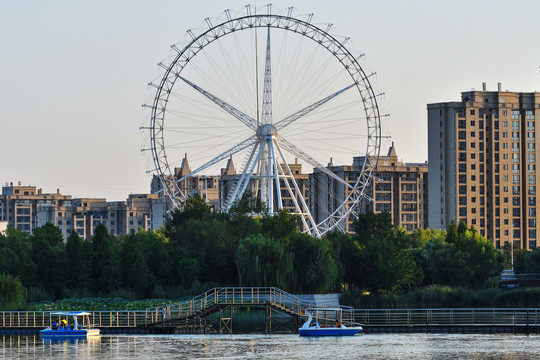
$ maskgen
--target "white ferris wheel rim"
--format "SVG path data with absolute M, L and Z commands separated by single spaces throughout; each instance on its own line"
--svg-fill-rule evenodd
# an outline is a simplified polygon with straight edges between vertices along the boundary
M 308 221 L 304 221 L 304 230 L 312 235 L 319 236 L 333 229 L 344 229 L 344 223 L 350 215 L 354 216 L 361 199 L 367 197 L 368 188 L 379 156 L 381 137 L 381 127 L 379 109 L 374 91 L 369 80 L 359 62 L 345 46 L 347 39 L 340 41 L 328 32 L 330 26 L 325 30 L 310 23 L 312 16 L 311 14 L 306 21 L 292 16 L 290 7 L 287 14 L 272 14 L 272 8 L 269 4 L 262 13 L 253 14 L 249 6 L 245 7 L 247 13 L 234 17 L 226 10 L 227 19 L 215 26 L 207 19 L 208 28 L 197 35 L 190 31 L 191 40 L 181 49 L 173 45 L 176 55 L 168 66 L 159 64 L 165 70 L 158 85 L 151 85 L 157 89 L 151 105 L 143 105 L 150 111 L 149 126 L 142 128 L 150 139 L 150 148 L 142 150 L 149 150 L 152 155 L 153 169 L 146 172 L 159 176 L 163 188 L 173 207 L 180 207 L 185 196 L 178 186 L 178 181 L 174 182 L 172 188 L 169 180 L 172 173 L 167 157 L 163 131 L 168 100 L 176 81 L 180 79 L 189 84 L 187 79 L 182 78 L 182 70 L 202 50 L 208 45 L 231 33 L 256 28 L 268 28 L 268 38 L 272 28 L 290 31 L 312 40 L 328 50 L 343 66 L 353 81 L 351 87 L 356 88 L 363 103 L 367 129 L 367 137 L 365 155 L 357 181 L 339 206 L 321 222 Z M 229 149 L 233 152 L 240 147 L 246 148 L 261 141 L 262 126 L 257 126 L 253 136 Z M 275 123 L 265 127 L 265 135 L 278 136 L 274 127 Z M 268 153 L 275 150 L 277 155 L 282 151 L 277 144 L 277 138 L 275 138 L 276 144 L 268 147 Z M 236 108 L 226 110 L 241 121 L 244 114 L 233 114 Z M 297 150 L 293 144 L 287 144 L 289 152 Z M 202 89 L 197 90 L 202 93 L 206 91 Z M 249 126 L 248 119 L 244 123 Z M 242 171 L 247 172 L 248 166 Z M 197 85 L 190 84 L 195 89 Z M 280 174 L 277 169 L 274 174 Z M 278 155 L 274 159 L 279 161 Z

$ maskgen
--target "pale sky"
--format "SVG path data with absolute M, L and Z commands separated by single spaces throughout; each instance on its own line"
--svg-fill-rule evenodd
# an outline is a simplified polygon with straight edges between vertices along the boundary
M 108 201 L 125 200 L 129 193 L 149 193 L 150 178 L 146 173 L 146 161 L 140 151 L 142 142 L 139 127 L 143 121 L 141 106 L 149 97 L 148 83 L 158 76 L 157 63 L 169 56 L 170 45 L 183 41 L 186 30 L 199 27 L 206 17 L 217 17 L 227 8 L 239 10 L 248 3 L 236 0 L 178 1 L 169 0 L 17 1 L 0 0 L 0 183 L 21 181 L 25 185 L 35 185 L 47 192 L 59 191 L 78 197 L 105 197 Z M 496 90 L 498 82 L 502 82 L 504 91 L 540 91 L 540 1 L 464 0 L 440 1 L 427 0 L 409 1 L 334 1 L 274 0 L 272 4 L 283 9 L 293 5 L 300 13 L 314 13 L 318 22 L 334 24 L 337 34 L 351 37 L 353 49 L 365 53 L 365 63 L 376 72 L 375 86 L 385 92 L 379 105 L 390 117 L 383 120 L 384 134 L 389 134 L 401 159 L 407 162 L 423 162 L 427 160 L 427 124 L 426 103 L 460 100 L 460 92 L 481 88 L 482 82 L 487 82 L 488 90 Z M 380 153 L 388 151 L 386 142 Z

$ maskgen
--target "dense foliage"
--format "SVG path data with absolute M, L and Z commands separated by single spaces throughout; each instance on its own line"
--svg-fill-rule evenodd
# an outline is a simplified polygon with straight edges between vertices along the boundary
M 298 218 L 283 210 L 275 215 L 264 214 L 258 217 L 248 215 L 260 210 L 262 204 L 256 199 L 244 198 L 227 213 L 214 212 L 199 196 L 188 198 L 182 211 L 175 211 L 164 227 L 157 231 L 141 231 L 123 236 L 112 236 L 102 224 L 96 227 L 92 239 L 82 239 L 73 231 L 65 244 L 58 228 L 51 224 L 37 228 L 32 236 L 10 227 L 5 235 L 0 234 L 0 272 L 17 277 L 27 290 L 29 302 L 47 300 L 104 296 L 130 299 L 151 298 L 177 298 L 200 293 L 214 286 L 275 286 L 294 293 L 313 293 L 340 292 L 346 289 L 375 294 L 397 294 L 432 285 L 480 289 L 495 287 L 506 260 L 505 255 L 494 249 L 492 243 L 464 224 L 452 224 L 447 231 L 417 229 L 412 235 L 393 227 L 388 213 L 376 214 L 369 212 L 359 217 L 354 226 L 355 235 L 329 232 L 321 239 L 297 232 Z M 538 272 L 539 250 L 519 254 L 517 262 L 523 268 Z
M 22 284 L 18 278 L 15 278 L 10 275 L 0 274 L 0 309 L 7 310 L 17 310 L 24 301 L 25 299 L 25 290 Z

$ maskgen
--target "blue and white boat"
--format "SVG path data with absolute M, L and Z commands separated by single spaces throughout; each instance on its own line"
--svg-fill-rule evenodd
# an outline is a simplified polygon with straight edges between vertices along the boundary
M 58 315 L 58 321 L 54 323 L 52 327 L 48 327 L 40 331 L 41 337 L 53 338 L 80 337 L 95 336 L 100 334 L 100 329 L 93 328 L 89 317 L 90 313 L 82 311 L 78 312 L 54 312 L 50 315 Z M 71 317 L 73 322 L 68 326 L 66 318 L 68 318 Z M 63 320 L 62 317 L 66 317 Z M 81 322 L 78 321 L 80 318 Z
M 341 309 L 339 308 L 334 309 L 324 308 L 323 311 L 335 311 L 337 315 L 336 322 L 336 326 L 321 326 L 317 320 L 313 321 L 313 316 L 309 311 L 305 311 L 305 314 L 308 318 L 306 322 L 299 329 L 299 336 L 351 336 L 357 334 L 363 330 L 361 326 L 347 327 L 341 323 Z

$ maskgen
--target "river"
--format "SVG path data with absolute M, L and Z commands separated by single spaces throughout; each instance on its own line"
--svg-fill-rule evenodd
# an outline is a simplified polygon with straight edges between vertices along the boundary
M 172 359 L 350 359 L 510 359 L 514 360 L 531 359 L 540 359 L 540 335 L 489 334 L 363 334 L 350 337 L 336 337 L 306 338 L 295 335 L 252 335 L 104 335 L 93 339 L 81 340 L 50 341 L 41 339 L 39 335 L 31 336 L 1 336 L 0 359 Z

